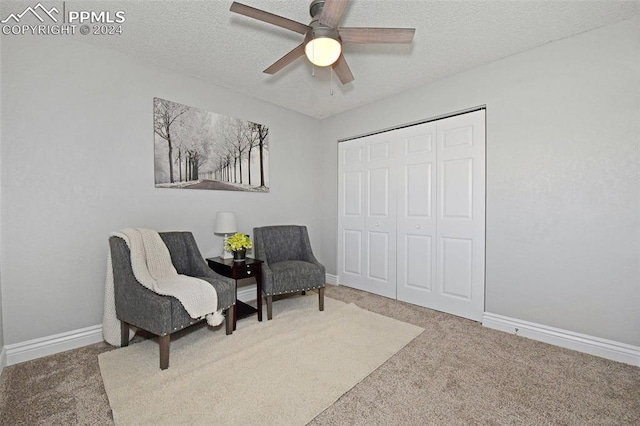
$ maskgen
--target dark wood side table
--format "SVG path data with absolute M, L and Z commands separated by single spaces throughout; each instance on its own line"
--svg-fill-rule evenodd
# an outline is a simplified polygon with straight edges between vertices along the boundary
M 262 321 L 262 261 L 257 259 L 249 258 L 242 262 L 236 262 L 232 259 L 223 259 L 220 257 L 206 259 L 209 267 L 217 273 L 226 277 L 236 280 L 236 304 L 234 312 L 233 325 L 233 329 L 235 332 L 237 319 L 257 313 L 258 321 Z M 257 309 L 241 301 L 237 300 L 237 280 L 254 277 L 256 284 L 256 301 Z

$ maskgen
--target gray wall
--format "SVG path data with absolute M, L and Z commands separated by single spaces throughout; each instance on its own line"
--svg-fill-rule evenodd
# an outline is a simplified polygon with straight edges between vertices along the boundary
M 3 128 L 4 127 L 0 126 L 0 369 L 2 368 L 4 360 L 2 356 L 4 349 L 4 336 L 3 325 L 2 292 L 2 223 L 2 204 L 3 206 L 2 197 L 2 155 L 1 157 L 2 150 Z M 2 104 L 0 101 L 0 124 L 2 119 Z M 0 55 L 0 71 L 2 68 L 2 55 Z M 1 71 L 0 73 L 0 85 L 2 80 Z
M 119 54 L 72 41 L 63 37 L 3 37 L 2 44 L 2 197 L 2 281 L 5 345 L 101 324 L 102 320 L 108 233 L 126 227 L 145 227 L 161 230 L 192 230 L 204 256 L 219 255 L 222 240 L 212 234 L 216 211 L 236 210 L 239 230 L 251 233 L 253 226 L 283 223 L 308 224 L 315 251 L 320 252 L 321 233 L 320 200 L 307 194 L 321 184 L 321 164 L 316 160 L 323 155 L 317 138 L 319 121 L 285 109 L 149 65 Z M 215 112 L 267 124 L 270 129 L 270 194 L 221 191 L 154 189 L 152 107 L 155 96 Z
M 487 109 L 486 311 L 634 345 L 640 345 L 640 96 L 640 19 L 636 18 L 566 39 L 459 74 L 417 90 L 412 90 L 322 121 L 324 140 L 324 238 L 322 245 L 329 273 L 336 273 L 337 140 L 485 104 Z

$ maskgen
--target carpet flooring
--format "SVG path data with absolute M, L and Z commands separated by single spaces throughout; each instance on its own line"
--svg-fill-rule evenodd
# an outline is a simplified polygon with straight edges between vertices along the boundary
M 478 424 L 501 425 L 640 425 L 640 368 L 565 349 L 485 328 L 475 322 L 344 287 L 328 286 L 326 295 L 377 313 L 422 327 L 425 331 L 311 421 L 308 425 L 455 425 Z M 113 419 L 98 367 L 98 354 L 114 349 L 104 343 L 101 343 L 7 367 L 3 370 L 0 387 L 0 425 L 113 425 Z M 254 316 L 241 321 L 256 321 Z

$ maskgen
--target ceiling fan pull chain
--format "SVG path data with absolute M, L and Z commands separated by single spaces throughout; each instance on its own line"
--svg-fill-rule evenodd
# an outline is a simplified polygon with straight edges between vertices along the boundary
M 334 67 L 330 66 L 330 96 L 333 96 L 334 92 L 333 91 L 333 68 Z
M 314 62 L 310 62 L 312 63 L 312 77 L 315 77 L 315 64 Z M 311 46 L 312 50 L 312 54 L 315 58 L 315 44 L 314 44 Z

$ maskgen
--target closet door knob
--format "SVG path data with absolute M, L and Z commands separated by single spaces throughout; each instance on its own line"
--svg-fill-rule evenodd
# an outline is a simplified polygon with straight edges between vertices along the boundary
M 378 227 L 380 226 L 380 222 L 378 221 L 376 221 L 375 226 Z
M 418 223 L 415 227 L 417 229 L 421 229 L 421 227 Z

